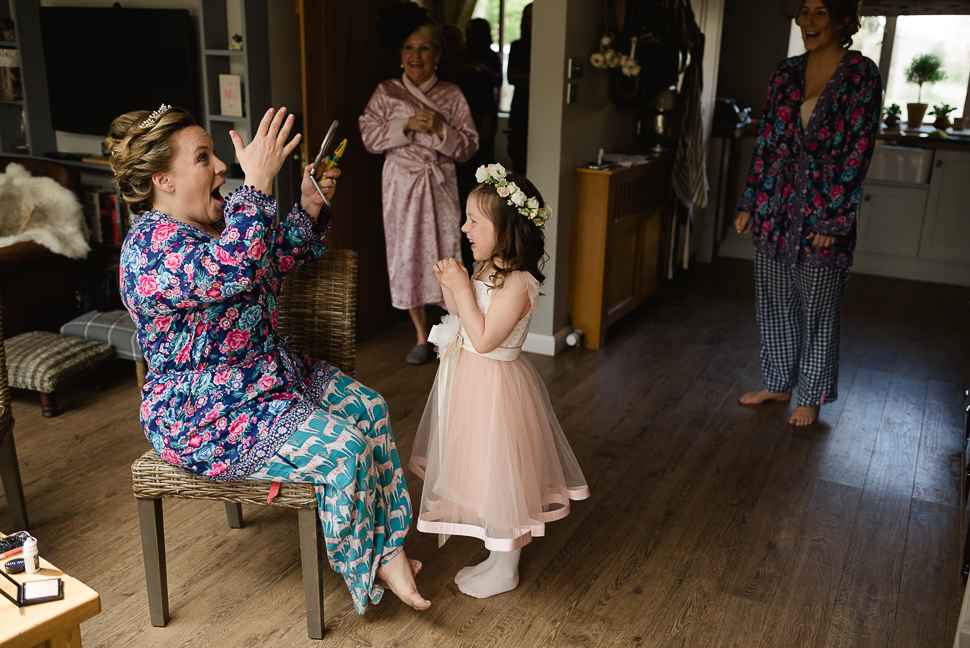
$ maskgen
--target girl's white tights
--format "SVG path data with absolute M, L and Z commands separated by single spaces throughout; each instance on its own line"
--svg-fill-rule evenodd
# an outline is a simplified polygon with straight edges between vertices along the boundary
M 491 551 L 489 557 L 481 563 L 464 568 L 457 574 L 455 581 L 461 591 L 466 594 L 478 598 L 485 598 L 516 589 L 519 579 L 518 570 L 521 548 L 510 552 Z

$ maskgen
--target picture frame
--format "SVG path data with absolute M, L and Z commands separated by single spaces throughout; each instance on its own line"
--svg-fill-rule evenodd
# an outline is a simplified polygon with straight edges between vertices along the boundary
M 220 107 L 220 114 L 224 116 L 243 117 L 244 113 L 243 99 L 241 85 L 241 78 L 239 75 L 227 74 L 219 74 L 219 81 Z

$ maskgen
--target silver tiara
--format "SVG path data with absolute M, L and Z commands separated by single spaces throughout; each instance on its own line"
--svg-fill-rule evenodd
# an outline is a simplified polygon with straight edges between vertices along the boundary
M 159 118 L 168 110 L 172 107 L 163 103 L 158 110 L 154 111 L 149 117 L 140 124 L 140 128 L 149 128 L 154 125 Z

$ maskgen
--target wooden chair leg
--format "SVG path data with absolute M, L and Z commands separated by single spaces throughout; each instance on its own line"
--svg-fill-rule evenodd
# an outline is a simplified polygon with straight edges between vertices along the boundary
M 149 604 L 152 626 L 164 627 L 169 619 L 169 612 L 167 586 L 167 576 L 164 541 L 164 533 L 162 503 L 161 499 L 145 499 L 137 498 Z
M 229 525 L 232 528 L 243 528 L 243 521 L 241 504 L 237 502 L 225 502 L 225 507 Z
M 139 388 L 144 387 L 146 379 L 147 367 L 145 360 L 139 360 L 135 361 L 136 377 Z
M 324 627 L 323 580 L 323 568 L 320 549 L 322 537 L 322 531 L 316 508 L 299 508 L 299 522 L 302 566 L 305 592 L 308 637 L 312 639 L 322 639 Z
M 50 418 L 58 416 L 60 413 L 57 405 L 56 392 L 47 393 L 41 392 L 40 397 L 41 395 L 42 415 L 46 418 Z
M 24 495 L 12 430 L 10 430 L 0 445 L 0 479 L 12 518 L 14 531 L 28 530 L 28 518 Z

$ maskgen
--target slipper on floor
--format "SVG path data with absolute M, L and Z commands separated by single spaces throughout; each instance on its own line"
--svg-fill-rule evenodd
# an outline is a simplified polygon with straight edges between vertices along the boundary
M 432 360 L 435 356 L 434 345 L 430 344 L 419 344 L 414 346 L 407 356 L 406 360 L 408 364 L 415 365 L 423 365 Z

